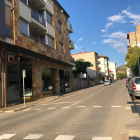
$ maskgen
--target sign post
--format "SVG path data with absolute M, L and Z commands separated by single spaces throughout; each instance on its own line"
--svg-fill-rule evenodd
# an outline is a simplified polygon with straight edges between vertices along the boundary
M 22 70 L 23 78 L 23 90 L 24 102 L 24 108 L 25 106 L 25 86 L 24 79 L 26 76 L 26 70 Z

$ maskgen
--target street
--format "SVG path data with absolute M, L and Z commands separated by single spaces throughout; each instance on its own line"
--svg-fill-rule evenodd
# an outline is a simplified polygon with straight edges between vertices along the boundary
M 44 140 L 121 140 L 121 130 L 123 121 L 124 109 L 126 103 L 127 105 L 128 96 L 127 91 L 125 85 L 125 79 L 109 86 L 100 85 L 93 87 L 87 89 L 68 96 L 57 99 L 50 102 L 47 102 L 31 108 L 16 112 L 6 112 L 0 114 L 0 140 L 2 139 L 19 140 L 23 139 Z

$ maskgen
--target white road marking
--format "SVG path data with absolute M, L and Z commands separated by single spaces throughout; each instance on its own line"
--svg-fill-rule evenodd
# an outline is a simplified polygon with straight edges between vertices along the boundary
M 83 108 L 87 106 L 85 106 L 77 106 L 77 108 Z
M 31 109 L 24 109 L 26 110 L 21 110 L 24 111 L 29 111 Z
M 103 106 L 92 106 L 96 108 L 101 108 Z
M 93 94 L 88 97 L 91 97 L 95 94 Z
M 50 108 L 47 109 L 55 109 L 55 107 L 53 108 L 54 107 Z
M 60 135 L 56 138 L 54 139 L 57 140 L 72 140 L 76 137 L 75 136 L 71 135 Z
M 0 136 L 0 140 L 5 139 L 9 139 L 16 135 L 17 134 L 4 134 Z
M 83 100 L 79 101 L 71 105 L 75 105 L 81 102 Z
M 65 107 L 61 107 L 65 109 L 70 108 L 70 106 L 69 106 Z
M 37 108 L 39 109 L 34 109 L 37 110 L 42 110 L 42 108 Z
M 122 107 L 120 106 L 110 106 L 113 107 Z
M 55 103 L 51 103 L 47 105 L 56 104 L 64 104 L 71 103 L 75 103 L 77 101 L 72 101 L 74 102 L 65 102 Z
M 30 139 L 37 140 L 43 136 L 45 134 L 30 134 L 24 138 L 22 139 L 28 139 L 29 140 Z
M 43 105 L 49 105 L 47 104 L 40 104 Z
M 93 137 L 93 139 L 91 140 L 112 140 L 112 137 Z
M 9 111 L 11 110 L 7 111 L 4 112 L 10 113 L 15 112 L 13 110 Z

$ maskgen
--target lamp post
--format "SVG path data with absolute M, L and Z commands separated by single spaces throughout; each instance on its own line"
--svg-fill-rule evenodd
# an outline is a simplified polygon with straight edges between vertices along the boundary
M 136 29 L 135 22 L 130 22 L 130 24 L 134 24 L 135 32 L 135 38 L 137 51 L 138 62 L 139 72 L 139 77 L 140 75 L 140 71 L 139 58 L 138 49 L 137 42 Z

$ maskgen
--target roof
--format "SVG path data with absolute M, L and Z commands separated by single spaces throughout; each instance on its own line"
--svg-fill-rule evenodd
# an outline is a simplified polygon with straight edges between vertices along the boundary
M 98 58 L 102 58 L 103 57 L 108 59 L 109 60 L 108 56 L 100 55 L 98 55 Z
M 60 4 L 57 0 L 53 0 L 53 2 L 56 2 L 60 8 L 62 11 L 63 9 L 64 14 L 69 18 L 70 16 L 69 15 L 65 10 Z
M 92 53 L 95 52 L 98 56 L 97 52 L 93 51 L 91 52 L 85 52 L 72 54 L 70 55 L 76 55 L 88 53 Z

